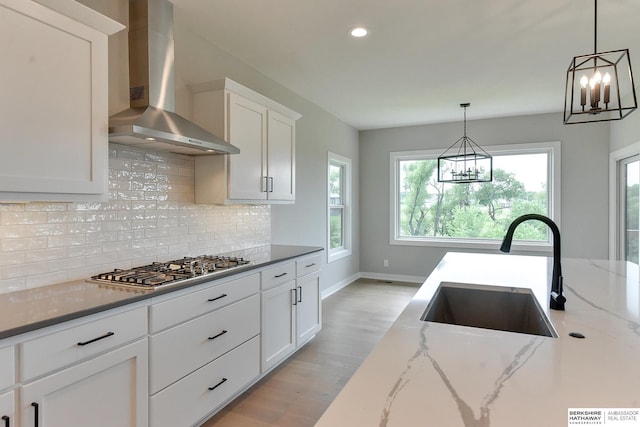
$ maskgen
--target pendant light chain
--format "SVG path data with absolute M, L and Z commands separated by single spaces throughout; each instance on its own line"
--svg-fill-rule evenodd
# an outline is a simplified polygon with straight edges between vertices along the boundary
M 464 109 L 464 129 L 463 131 L 465 139 L 467 136 L 467 125 L 466 110 L 467 106 L 465 104 Z
M 594 54 L 598 53 L 597 52 L 597 0 L 594 0 Z

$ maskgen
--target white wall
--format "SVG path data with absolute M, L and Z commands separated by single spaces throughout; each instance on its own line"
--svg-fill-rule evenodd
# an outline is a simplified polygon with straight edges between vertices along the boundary
M 578 125 L 563 125 L 561 113 L 472 121 L 468 121 L 468 135 L 482 146 L 487 145 L 561 141 L 561 183 L 561 218 L 560 223 L 563 257 L 592 258 L 608 258 L 607 234 L 608 230 L 608 175 L 609 125 L 605 123 Z M 462 135 L 462 122 L 365 131 L 360 132 L 360 229 L 361 241 L 360 264 L 362 273 L 420 276 L 426 276 L 449 249 L 433 247 L 398 246 L 389 244 L 389 153 L 393 151 L 428 149 L 445 149 Z M 389 259 L 389 267 L 383 268 L 383 259 Z M 460 252 L 466 248 L 452 249 Z
M 622 120 L 611 123 L 611 150 L 612 152 L 635 143 L 640 142 L 640 111 L 635 111 Z

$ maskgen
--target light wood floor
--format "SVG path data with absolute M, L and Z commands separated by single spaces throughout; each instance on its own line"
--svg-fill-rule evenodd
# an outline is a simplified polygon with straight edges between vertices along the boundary
M 323 329 L 315 338 L 264 378 L 205 423 L 203 427 L 312 427 L 414 295 L 418 288 L 418 284 L 360 279 L 323 300 Z

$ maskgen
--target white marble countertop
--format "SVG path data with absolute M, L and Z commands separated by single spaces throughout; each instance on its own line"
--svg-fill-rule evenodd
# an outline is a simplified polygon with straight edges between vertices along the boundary
M 413 299 L 318 422 L 317 427 L 358 426 L 401 427 L 413 426 L 458 427 L 568 426 L 569 408 L 640 408 L 640 289 L 637 265 L 603 260 L 563 259 L 564 293 L 567 299 L 566 311 L 548 310 L 552 260 L 548 258 L 511 255 L 448 253 L 428 278 Z M 421 321 L 421 316 L 439 284 L 446 281 L 532 289 L 558 334 L 556 338 Z M 585 339 L 570 338 L 570 331 L 585 334 Z M 640 426 L 640 416 L 637 422 L 606 425 Z

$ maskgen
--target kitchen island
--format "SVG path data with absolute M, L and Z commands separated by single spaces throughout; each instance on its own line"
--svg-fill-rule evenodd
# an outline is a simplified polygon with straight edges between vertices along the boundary
M 548 310 L 552 262 L 551 258 L 511 255 L 447 253 L 394 324 L 317 423 L 316 427 L 352 426 L 386 426 L 489 427 L 586 425 L 578 420 L 588 412 L 569 412 L 581 408 L 596 412 L 595 417 L 606 417 L 605 411 L 597 412 L 601 408 L 640 409 L 640 291 L 638 267 L 630 263 L 600 260 L 563 259 L 566 311 Z M 554 327 L 557 338 L 422 321 L 421 317 L 441 282 L 452 282 L 531 289 Z M 635 416 L 636 421 L 610 421 L 606 425 L 640 426 L 640 416 Z M 583 334 L 583 339 L 568 336 L 571 331 Z

